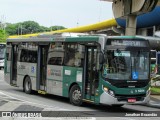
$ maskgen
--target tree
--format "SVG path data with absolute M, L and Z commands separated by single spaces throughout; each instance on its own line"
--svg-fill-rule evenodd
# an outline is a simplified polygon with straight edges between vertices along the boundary
M 17 33 L 17 29 L 18 29 L 16 24 L 13 24 L 7 23 L 5 30 L 7 31 L 5 32 L 9 34 L 7 35 L 16 35 Z
M 38 23 L 33 21 L 26 21 L 21 24 L 22 34 L 26 34 L 35 33 L 40 31 L 40 27 Z
M 6 30 L 6 31 L 8 34 L 9 35 L 19 35 L 23 34 L 21 35 L 27 34 L 38 33 L 42 32 L 46 32 L 58 30 L 65 29 L 65 27 L 61 26 L 52 26 L 49 28 L 44 26 L 40 26 L 37 22 L 33 21 L 23 21 L 25 22 L 21 22 L 14 24 L 7 23 Z
M 40 26 L 40 28 L 39 32 L 49 32 L 50 30 L 48 27 Z
M 65 27 L 61 26 L 51 26 L 50 29 L 52 31 L 58 30 L 67 29 Z
M 6 35 L 5 31 L 0 29 L 0 42 L 6 42 L 7 35 Z

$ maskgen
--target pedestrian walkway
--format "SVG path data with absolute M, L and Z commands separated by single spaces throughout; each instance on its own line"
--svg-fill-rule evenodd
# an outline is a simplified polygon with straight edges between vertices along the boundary
M 151 99 L 153 99 L 155 101 L 160 103 L 160 95 L 151 95 Z
M 160 108 L 160 95 L 151 95 L 151 99 L 149 103 L 146 105 L 150 107 Z
M 18 99 L 12 98 L 14 97 L 7 96 L 1 92 L 0 93 L 0 111 L 40 111 L 44 110 L 43 106 L 39 107 L 39 106 L 35 104 L 31 104 Z
M 83 112 L 66 112 L 70 110 L 67 110 L 56 107 L 49 107 L 37 104 L 26 102 L 23 101 L 7 95 L 3 94 L 3 92 L 0 92 L 0 120 L 12 120 L 14 119 L 9 119 L 9 118 L 11 115 L 15 117 L 15 119 L 14 120 L 19 120 L 22 118 L 18 116 L 23 116 L 23 117 L 27 115 L 35 116 L 36 114 L 36 120 L 38 116 L 39 118 L 37 119 L 41 120 L 47 120 L 46 119 L 50 120 L 51 118 L 52 117 L 52 120 L 64 120 L 64 117 L 82 117 L 81 119 L 83 120 Z M 147 104 L 147 106 L 152 107 L 160 108 L 160 96 L 156 95 L 151 95 L 151 100 L 149 104 Z M 91 117 L 87 117 L 87 120 L 95 120 L 95 119 Z M 31 120 L 26 117 L 24 120 Z M 57 116 L 53 118 L 52 115 L 53 116 Z M 42 119 L 42 115 L 44 118 Z M 35 119 L 33 118 L 32 118 L 33 120 Z
M 36 119 L 43 120 L 50 120 L 52 117 L 52 120 L 66 120 L 69 116 L 71 119 L 70 120 L 74 120 L 72 118 L 76 118 L 75 120 L 79 120 L 78 119 L 77 117 L 82 117 L 81 118 L 81 120 L 89 120 L 95 120 L 95 118 L 91 117 L 84 117 L 82 116 L 86 116 L 83 113 L 79 112 L 70 112 L 69 110 L 61 108 L 55 107 L 51 107 L 43 105 L 31 103 L 14 98 L 10 96 L 8 96 L 4 94 L 0 90 L 0 120 L 13 120 L 14 117 L 14 120 L 21 120 L 23 116 L 23 119 L 26 120 L 38 120 Z

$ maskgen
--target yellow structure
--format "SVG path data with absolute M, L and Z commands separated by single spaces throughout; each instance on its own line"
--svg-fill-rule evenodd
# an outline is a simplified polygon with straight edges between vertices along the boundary
M 76 32 L 74 33 L 81 32 L 87 32 L 99 30 L 109 28 L 113 26 L 116 26 L 117 24 L 116 20 L 114 19 L 110 19 L 108 20 L 107 20 L 93 24 L 88 25 L 84 26 L 77 27 L 75 28 L 71 28 L 60 30 L 53 31 L 49 32 L 37 33 L 33 34 L 19 35 L 13 36 L 9 36 L 9 38 L 16 38 L 21 37 L 23 38 L 32 37 L 44 34 L 49 34 L 47 35 L 56 33 L 69 32 Z

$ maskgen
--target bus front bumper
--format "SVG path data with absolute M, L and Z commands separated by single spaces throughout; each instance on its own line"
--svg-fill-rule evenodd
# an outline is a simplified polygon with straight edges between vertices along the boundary
M 133 102 L 132 103 L 127 101 L 118 101 L 118 99 L 105 92 L 103 92 L 100 97 L 100 104 L 113 105 L 128 104 L 147 104 L 150 100 L 150 93 L 145 97 L 144 97 L 143 101 L 139 101 Z

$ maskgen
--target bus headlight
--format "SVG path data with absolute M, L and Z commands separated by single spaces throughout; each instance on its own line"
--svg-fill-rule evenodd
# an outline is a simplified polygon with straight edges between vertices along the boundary
M 114 91 L 110 90 L 109 91 L 108 93 L 112 96 L 114 97 L 115 96 Z
M 104 91 L 108 93 L 108 89 L 109 90 L 107 87 L 103 87 Z
M 114 91 L 113 91 L 108 88 L 103 86 L 103 90 L 107 93 L 114 97 L 115 96 Z

